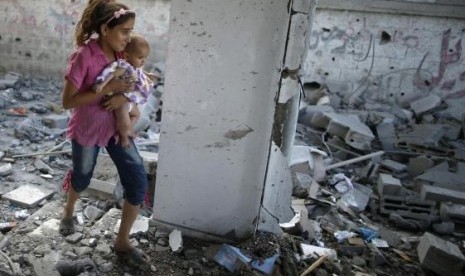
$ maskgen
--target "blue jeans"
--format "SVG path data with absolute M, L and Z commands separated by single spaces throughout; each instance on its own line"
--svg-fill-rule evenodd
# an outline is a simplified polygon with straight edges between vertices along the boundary
M 125 198 L 131 205 L 139 205 L 143 203 L 148 187 L 148 183 L 147 174 L 144 167 L 143 162 L 132 139 L 130 139 L 130 148 L 124 148 L 120 145 L 115 143 L 115 139 L 111 138 L 106 148 L 117 169 L 121 183 L 124 189 Z M 100 146 L 85 147 L 72 140 L 72 153 L 73 171 L 71 179 L 71 184 L 74 190 L 79 193 L 83 191 L 89 186 L 93 174 Z

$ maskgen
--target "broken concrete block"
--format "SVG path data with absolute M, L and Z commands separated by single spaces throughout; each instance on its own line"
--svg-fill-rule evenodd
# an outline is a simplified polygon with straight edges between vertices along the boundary
M 140 232 L 145 233 L 149 230 L 149 222 L 150 218 L 139 215 L 136 219 L 130 231 L 130 235 L 132 235 Z M 121 219 L 118 219 L 118 220 L 115 225 L 114 230 L 115 233 L 118 233 L 119 227 L 120 227 Z
M 52 218 L 44 222 L 38 227 L 33 231 L 28 234 L 30 236 L 37 236 L 56 237 L 60 237 L 61 235 L 58 230 L 59 230 L 60 220 Z
M 407 170 L 407 165 L 401 163 L 388 159 L 384 160 L 383 159 L 380 163 L 381 166 L 388 169 L 393 172 L 398 173 L 399 173 L 403 172 Z
M 386 195 L 400 195 L 402 187 L 400 180 L 395 178 L 388 174 L 380 173 L 379 176 L 378 180 L 377 185 L 378 194 L 381 196 Z
M 380 237 L 385 240 L 391 246 L 396 247 L 402 244 L 401 236 L 396 232 L 398 231 L 394 231 L 384 228 L 380 228 L 379 231 Z
M 434 167 L 429 169 L 422 174 L 416 177 L 415 180 L 420 181 L 427 182 L 440 187 L 465 192 L 465 166 L 464 168 L 465 163 L 461 162 L 457 163 L 457 167 L 454 172 L 449 166 L 448 162 L 443 162 L 438 165 Z
M 459 137 L 462 131 L 462 126 L 459 124 L 452 122 L 445 122 L 443 125 L 446 131 L 445 136 L 447 138 L 450 140 L 457 140 Z
M 427 220 L 429 221 L 434 219 L 437 213 L 435 201 L 428 201 L 419 199 L 421 198 L 400 196 L 384 195 L 380 200 L 380 213 L 384 215 L 389 215 L 394 212 L 398 213 L 398 214 L 404 218 L 414 219 L 421 220 Z
M 147 174 L 152 175 L 156 175 L 157 166 L 158 162 L 158 153 L 156 152 L 143 151 L 139 151 L 139 153 L 143 160 L 144 166 L 146 170 Z
M 326 171 L 324 166 L 323 157 L 327 156 L 326 153 L 316 148 L 307 146 L 293 146 L 292 151 L 290 157 L 289 165 L 292 171 L 296 173 L 310 174 L 317 182 L 322 181 L 326 175 Z
M 367 150 L 371 149 L 371 142 L 374 138 L 372 131 L 366 125 L 362 123 L 357 115 L 351 114 L 345 114 L 329 113 L 327 112 L 322 114 L 327 117 L 328 123 L 325 129 L 331 134 L 343 138 L 346 143 L 351 146 L 357 149 L 363 150 Z
M 411 103 L 410 102 L 410 106 L 413 110 L 417 117 L 418 116 L 432 110 L 438 107 L 441 103 L 441 98 L 434 94 L 432 94 L 428 96 L 417 100 Z
M 11 174 L 12 170 L 12 165 L 10 163 L 6 163 L 8 164 L 2 165 L 0 167 L 0 176 L 6 176 L 10 174 Z
M 465 118 L 465 110 L 463 107 L 463 101 L 458 101 L 455 99 L 446 99 L 445 102 L 447 104 L 447 108 L 446 109 L 439 112 L 441 118 L 452 119 L 454 119 L 460 122 Z
M 446 222 L 436 223 L 432 225 L 433 230 L 437 233 L 443 235 L 452 235 L 455 229 L 455 224 L 456 223 L 448 221 L 450 222 Z
M 44 125 L 50 128 L 61 129 L 66 129 L 67 127 L 69 117 L 65 115 L 55 114 L 51 114 L 43 117 L 43 121 Z
M 439 201 L 456 203 L 461 204 L 465 204 L 465 192 L 460 192 L 444 188 L 432 186 L 430 185 L 423 185 L 420 194 L 422 199 L 427 200 Z
M 440 208 L 440 216 L 443 221 L 453 221 L 461 223 L 465 222 L 465 205 L 459 204 L 455 204 L 448 202 L 442 202 Z
M 463 275 L 461 272 L 465 262 L 465 258 L 458 246 L 452 243 L 435 236 L 429 233 L 425 233 L 421 238 L 417 250 L 419 260 L 423 267 L 433 271 L 442 276 L 458 276 Z
M 320 115 L 324 112 L 334 112 L 334 110 L 331 106 L 325 105 L 319 106 L 313 105 L 309 105 L 311 106 L 307 106 L 304 110 L 300 112 L 298 119 L 299 123 L 312 127 L 312 126 L 319 127 L 313 124 L 313 117 L 316 115 L 322 116 Z M 324 128 L 327 125 L 327 123 L 320 127 Z
M 414 177 L 419 175 L 423 173 L 425 170 L 434 166 L 434 162 L 432 159 L 425 156 L 417 156 L 419 157 L 411 158 L 409 160 L 408 169 L 407 169 L 410 176 Z
M 30 185 L 26 184 L 18 188 L 3 195 L 2 198 L 10 201 L 10 202 L 26 208 L 33 208 L 37 206 L 41 201 L 52 196 L 55 192 L 44 188 L 40 186 Z
M 414 145 L 425 146 L 423 147 L 432 146 L 437 146 L 439 142 L 445 135 L 446 131 L 443 125 L 427 124 L 415 124 L 412 129 L 407 129 L 403 131 L 398 134 L 398 144 Z
M 169 243 L 170 247 L 173 252 L 176 252 L 181 249 L 183 245 L 182 234 L 180 230 L 176 229 L 174 229 L 169 235 Z
M 387 151 L 391 151 L 395 149 L 394 145 L 395 145 L 397 134 L 396 136 L 396 131 L 393 123 L 386 123 L 382 122 L 376 126 L 377 136 L 381 143 L 383 150 Z

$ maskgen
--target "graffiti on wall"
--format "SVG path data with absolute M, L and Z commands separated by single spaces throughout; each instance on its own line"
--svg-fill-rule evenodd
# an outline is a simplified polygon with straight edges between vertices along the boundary
M 462 42 L 465 31 L 458 28 L 447 27 L 441 30 L 437 27 L 427 33 L 417 28 L 403 28 L 399 26 L 388 31 L 370 26 L 373 22 L 367 22 L 367 18 L 363 18 L 363 22 L 349 22 L 345 27 L 335 26 L 314 28 L 311 37 L 309 61 L 313 63 L 314 70 L 309 77 L 312 80 L 327 82 L 352 83 L 352 91 L 345 92 L 359 96 L 364 93 L 369 97 L 380 97 L 389 100 L 409 102 L 430 93 L 439 94 L 443 99 L 465 97 L 465 70 L 463 59 L 463 49 Z M 331 66 L 327 61 L 332 59 L 333 63 L 338 58 L 338 66 Z M 342 70 L 352 71 L 344 74 Z M 321 72 L 325 72 L 324 77 Z

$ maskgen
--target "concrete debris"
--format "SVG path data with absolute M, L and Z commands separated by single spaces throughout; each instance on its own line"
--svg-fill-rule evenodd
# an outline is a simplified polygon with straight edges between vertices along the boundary
M 3 195 L 2 198 L 20 206 L 28 208 L 32 208 L 36 206 L 43 200 L 48 198 L 54 194 L 54 191 L 48 190 L 43 188 L 39 186 L 35 186 L 27 184 L 22 186 Z
M 462 272 L 465 262 L 465 258 L 457 245 L 437 237 L 429 233 L 425 233 L 421 238 L 417 249 L 420 262 L 424 267 L 433 271 L 442 276 L 458 276 L 463 275 Z
M 176 229 L 174 229 L 169 235 L 169 244 L 172 251 L 175 252 L 179 251 L 182 247 L 183 245 L 182 234 L 180 230 Z
M 456 275 L 463 268 L 464 258 L 457 246 L 465 233 L 465 150 L 463 120 L 465 113 L 462 105 L 432 95 L 407 102 L 402 107 L 373 102 L 363 104 L 356 110 L 343 110 L 342 97 L 323 86 L 306 101 L 308 105 L 300 110 L 296 136 L 289 163 L 293 180 L 293 220 L 279 224 L 284 232 L 281 237 L 258 231 L 255 238 L 234 246 L 204 246 L 205 241 L 197 243 L 177 229 L 163 229 L 151 221 L 151 208 L 146 208 L 154 198 L 147 198 L 131 231 L 131 243 L 149 254 L 154 260 L 150 270 L 152 274 L 215 275 L 249 272 L 251 268 L 267 275 L 276 270 L 276 275 L 299 275 L 308 271 L 320 275 L 375 275 L 390 272 L 400 275 L 424 275 L 419 265 L 440 275 Z M 70 146 L 64 136 L 68 116 L 60 107 L 60 87 L 52 81 L 31 80 L 9 73 L 0 83 L 0 108 L 10 115 L 7 120 L 0 116 L 1 128 L 12 131 L 0 133 L 1 222 L 15 222 L 16 226 L 2 229 L 8 235 L 0 235 L 0 248 L 5 249 L 14 265 L 26 275 L 57 275 L 59 267 L 75 267 L 82 261 L 100 273 L 112 275 L 140 275 L 146 273 L 138 268 L 130 268 L 116 261 L 111 246 L 120 224 L 121 206 L 124 196 L 115 167 L 107 154 L 100 152 L 90 187 L 81 197 L 76 206 L 75 233 L 64 238 L 59 233 L 63 200 L 56 192 L 65 173 L 71 165 Z M 152 195 L 154 190 L 158 159 L 158 144 L 160 125 L 154 113 L 160 110 L 160 95 L 153 94 L 137 126 L 142 130 L 136 142 L 148 174 Z M 275 221 L 277 215 L 263 207 L 261 212 L 269 214 L 266 219 Z M 4 266 L 0 254 L 0 275 Z
M 0 176 L 6 176 L 12 173 L 12 165 L 9 163 L 5 164 L 0 166 Z
M 395 178 L 388 174 L 380 173 L 377 185 L 377 189 L 378 193 L 380 196 L 389 195 L 400 195 L 401 193 L 402 186 L 400 180 Z
M 426 97 L 422 98 L 410 103 L 410 106 L 417 117 L 436 108 L 441 104 L 441 98 L 434 94 L 432 94 Z
M 358 116 L 353 114 L 342 114 L 327 112 L 323 112 L 320 114 L 315 114 L 312 119 L 312 126 L 326 130 L 329 134 L 337 136 L 341 138 L 349 145 L 360 150 L 367 150 L 371 149 L 371 143 L 375 137 L 370 129 L 364 124 L 363 124 Z
M 437 244 L 443 238 L 449 241 L 447 247 L 456 246 L 457 240 L 462 239 L 465 232 L 465 151 L 463 120 L 464 116 L 463 106 L 432 94 L 424 97 L 417 97 L 403 103 L 401 107 L 394 105 L 387 107 L 382 103 L 358 103 L 367 110 L 343 110 L 329 102 L 322 106 L 309 105 L 301 110 L 295 144 L 316 147 L 327 152 L 325 181 L 315 180 L 320 186 L 319 192 L 305 201 L 310 220 L 318 221 L 323 231 L 335 236 L 339 243 L 338 250 L 342 255 L 359 257 L 355 261 L 363 266 L 364 262 L 375 266 L 387 263 L 386 252 L 392 252 L 403 261 L 407 260 L 414 261 L 415 250 L 424 268 L 442 275 L 455 275 L 454 268 L 447 272 L 441 271 L 435 257 L 441 255 L 442 262 L 457 261 L 460 265 L 457 271 L 462 269 L 463 257 L 458 258 Z M 368 242 L 361 238 L 365 235 L 354 230 L 361 228 L 379 229 L 380 238 L 374 237 Z M 355 143 L 346 138 L 353 132 L 364 138 Z M 429 231 L 439 236 L 427 233 L 421 239 L 414 233 L 420 233 Z M 337 97 L 332 91 L 327 91 L 322 97 Z M 343 235 L 356 232 L 357 237 Z M 376 130 L 376 135 L 371 133 L 371 129 Z M 310 171 L 300 173 L 312 175 Z M 421 245 L 413 247 L 419 240 Z M 409 275 L 417 273 L 410 270 Z M 319 99 L 314 99 L 314 105 Z

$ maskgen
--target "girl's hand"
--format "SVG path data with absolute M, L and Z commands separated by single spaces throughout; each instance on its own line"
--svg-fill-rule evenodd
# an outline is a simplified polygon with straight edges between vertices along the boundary
M 123 94 L 119 93 L 121 94 L 116 94 L 105 99 L 102 104 L 103 108 L 108 111 L 112 111 L 121 107 L 125 104 L 128 103 L 128 100 Z
M 113 93 L 123 93 L 128 92 L 132 90 L 134 90 L 134 83 L 127 80 L 117 79 L 112 79 L 112 80 L 108 82 L 102 90 L 102 94 L 105 95 L 109 95 Z

